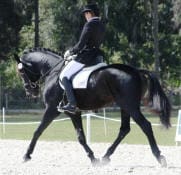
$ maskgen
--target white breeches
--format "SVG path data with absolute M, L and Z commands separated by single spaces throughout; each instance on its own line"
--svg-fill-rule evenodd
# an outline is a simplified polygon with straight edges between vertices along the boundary
M 73 60 L 69 62 L 60 74 L 59 79 L 60 77 L 61 82 L 64 77 L 65 77 L 69 79 L 75 74 L 81 70 L 85 65 L 74 60 Z

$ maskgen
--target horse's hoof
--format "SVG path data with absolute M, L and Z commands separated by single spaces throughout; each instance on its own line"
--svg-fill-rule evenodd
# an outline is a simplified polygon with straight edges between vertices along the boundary
M 104 166 L 110 163 L 111 159 L 108 157 L 103 157 L 102 160 L 102 165 Z
M 24 160 L 24 162 L 30 161 L 31 160 L 31 156 L 26 154 L 23 158 Z
M 97 167 L 101 165 L 100 163 L 100 159 L 95 158 L 95 160 L 94 158 L 91 162 L 94 167 Z
M 161 167 L 165 168 L 166 166 L 167 168 L 167 163 L 166 158 L 162 155 L 161 154 L 159 158 L 158 159 L 159 164 L 160 162 Z

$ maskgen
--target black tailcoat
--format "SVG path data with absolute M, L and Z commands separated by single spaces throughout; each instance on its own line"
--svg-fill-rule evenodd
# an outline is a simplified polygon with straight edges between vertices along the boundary
M 73 54 L 77 54 L 77 56 L 75 59 L 75 60 L 88 66 L 95 64 L 96 64 L 97 61 L 96 58 L 97 55 L 102 55 L 102 51 L 99 48 L 102 43 L 104 39 L 105 33 L 105 25 L 101 20 L 99 17 L 93 17 L 90 21 L 86 22 L 84 26 L 79 40 L 77 44 L 73 47 L 71 51 Z

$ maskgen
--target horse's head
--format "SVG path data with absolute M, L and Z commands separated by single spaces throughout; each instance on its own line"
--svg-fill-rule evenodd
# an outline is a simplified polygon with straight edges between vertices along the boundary
M 39 85 L 38 81 L 40 77 L 41 76 L 40 71 L 38 71 L 36 67 L 34 67 L 32 63 L 27 61 L 25 60 L 27 59 L 19 59 L 18 55 L 17 57 L 16 55 L 15 58 L 17 62 L 17 68 L 20 75 L 23 81 L 23 83 L 25 90 L 27 96 L 29 97 L 36 98 L 39 94 Z
M 18 71 L 20 74 L 23 81 L 24 86 L 26 93 L 27 96 L 33 97 L 37 97 L 39 93 L 39 85 L 38 80 L 47 77 L 52 70 L 55 70 L 57 73 L 64 64 L 63 58 L 59 55 L 60 54 L 49 49 L 41 48 L 33 48 L 35 49 L 28 50 L 24 52 L 23 56 L 19 59 L 20 58 L 16 55 L 14 55 L 17 62 Z

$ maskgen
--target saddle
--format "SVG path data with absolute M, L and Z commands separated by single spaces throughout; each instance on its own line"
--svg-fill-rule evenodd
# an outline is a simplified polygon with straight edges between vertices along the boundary
M 90 75 L 91 75 L 91 73 L 100 68 L 107 66 L 107 64 L 105 63 L 99 63 L 99 64 L 92 66 L 83 68 L 83 69 L 74 76 L 72 78 L 72 85 L 74 89 L 86 89 L 87 87 L 88 80 Z M 63 85 L 61 84 L 60 84 L 63 89 L 64 89 Z

